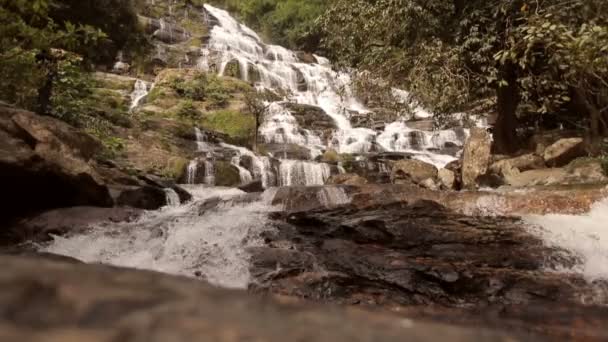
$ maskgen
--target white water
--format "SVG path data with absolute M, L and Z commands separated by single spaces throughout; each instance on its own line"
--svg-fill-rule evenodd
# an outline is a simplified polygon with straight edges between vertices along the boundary
M 294 52 L 279 46 L 264 44 L 257 34 L 231 17 L 228 12 L 205 4 L 206 11 L 220 23 L 212 28 L 210 42 L 202 50 L 202 56 L 197 65 L 205 70 L 210 70 L 214 65 L 221 76 L 225 73 L 227 65 L 233 61 L 239 64 L 240 78 L 247 81 L 257 81 L 256 88 L 278 90 L 289 93 L 285 100 L 320 107 L 332 118 L 338 128 L 330 142 L 324 142 L 312 132 L 301 128 L 291 113 L 279 101 L 270 105 L 264 122 L 260 129 L 261 134 L 267 142 L 297 144 L 309 148 L 315 158 L 322 150 L 329 147 L 341 153 L 358 153 L 370 151 L 377 137 L 383 147 L 390 151 L 410 151 L 409 145 L 398 142 L 390 143 L 391 138 L 397 126 L 389 126 L 388 130 L 378 136 L 378 132 L 365 128 L 352 128 L 349 112 L 368 113 L 368 111 L 353 94 L 350 74 L 334 71 L 327 59 L 315 55 L 317 63 L 301 63 Z M 414 107 L 416 118 L 428 118 L 431 114 L 419 107 Z M 409 93 L 395 89 L 392 95 L 405 101 L 409 98 Z M 431 158 L 441 166 L 446 165 L 445 158 Z M 403 135 L 412 130 L 405 130 L 405 126 L 401 125 Z M 446 133 L 440 133 L 440 138 L 448 138 Z
M 173 207 L 177 206 L 181 204 L 181 201 L 176 191 L 170 188 L 165 188 L 166 198 L 167 204 L 169 207 Z
M 215 168 L 213 162 L 208 159 L 213 149 L 211 145 L 207 141 L 207 137 L 199 128 L 195 127 L 194 129 L 196 138 L 197 148 L 197 152 L 206 152 L 207 157 L 203 158 L 196 158 L 191 160 L 187 168 L 186 179 L 186 184 L 195 184 L 197 181 L 197 177 L 199 170 L 199 163 L 203 163 L 205 168 L 204 169 L 205 173 L 203 183 L 209 185 L 215 185 Z
M 270 189 L 268 196 L 263 196 L 264 200 L 251 203 L 230 203 L 205 211 L 200 217 L 198 211 L 199 205 L 206 199 L 214 197 L 230 200 L 245 193 L 235 189 L 207 188 L 199 186 L 185 186 L 194 195 L 195 200 L 185 205 L 169 207 L 159 211 L 147 212 L 137 222 L 113 224 L 109 229 L 107 225 L 94 226 L 84 234 L 65 237 L 54 237 L 54 241 L 42 249 L 42 251 L 73 257 L 88 263 L 101 263 L 133 268 L 146 269 L 178 275 L 203 278 L 215 285 L 232 288 L 246 288 L 250 281 L 248 248 L 261 245 L 259 234 L 268 227 L 267 213 L 275 209 L 268 204 L 275 193 Z
M 282 160 L 279 169 L 279 186 L 291 186 L 300 185 L 305 186 L 324 185 L 326 180 L 331 176 L 330 166 L 328 164 L 293 160 Z
M 139 106 L 140 102 L 147 96 L 152 86 L 148 83 L 142 80 L 138 79 L 135 83 L 133 92 L 130 94 L 131 102 L 129 110 L 132 111 Z
M 553 214 L 549 215 L 532 215 L 524 217 L 525 221 L 530 224 L 529 231 L 542 239 L 548 246 L 563 248 L 575 254 L 583 262 L 569 270 L 557 270 L 562 271 L 581 273 L 589 280 L 608 279 L 608 199 L 594 205 L 590 213 L 578 216 Z

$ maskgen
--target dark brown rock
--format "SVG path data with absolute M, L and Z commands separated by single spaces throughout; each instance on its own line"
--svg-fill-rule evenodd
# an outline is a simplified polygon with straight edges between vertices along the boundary
M 275 230 L 264 235 L 266 246 L 252 249 L 252 274 L 256 280 L 251 287 L 253 291 L 299 297 L 310 300 L 346 304 L 378 305 L 388 307 L 404 307 L 415 312 L 417 307 L 426 306 L 440 312 L 444 310 L 462 310 L 462 316 L 491 313 L 496 320 L 505 320 L 527 331 L 542 329 L 548 334 L 563 338 L 573 334 L 591 339 L 605 336 L 600 320 L 592 320 L 583 328 L 580 317 L 607 316 L 608 310 L 604 306 L 608 293 L 607 283 L 590 284 L 580 277 L 545 271 L 547 267 L 572 266 L 577 259 L 564 251 L 546 247 L 542 241 L 528 233 L 519 219 L 504 217 L 471 217 L 453 213 L 435 202 L 420 201 L 376 206 L 363 209 L 352 206 L 329 210 L 310 211 L 275 215 Z M 562 322 L 555 320 L 542 321 L 546 315 L 557 318 L 554 310 L 561 312 Z M 537 326 L 528 325 L 529 320 L 536 321 Z
M 213 288 L 199 281 L 149 272 L 114 268 L 105 266 L 80 264 L 64 258 L 0 256 L 0 290 L 0 341 L 88 341 L 92 342 L 137 341 L 217 341 L 266 341 L 270 342 L 297 341 L 335 342 L 340 341 L 366 342 L 379 341 L 393 342 L 406 340 L 415 342 L 448 340 L 457 342 L 466 341 L 538 341 L 538 335 L 526 334 L 517 335 L 477 327 L 465 328 L 419 321 L 399 314 L 333 306 L 320 306 L 303 303 L 285 298 L 256 298 L 243 292 Z

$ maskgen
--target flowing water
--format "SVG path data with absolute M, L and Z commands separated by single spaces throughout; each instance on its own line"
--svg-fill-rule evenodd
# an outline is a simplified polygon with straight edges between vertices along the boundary
M 244 194 L 236 189 L 208 188 L 200 186 L 187 187 L 196 200 L 184 205 L 167 207 L 159 211 L 147 212 L 135 222 L 114 224 L 109 228 L 92 226 L 87 233 L 68 237 L 55 237 L 53 242 L 41 250 L 47 252 L 70 256 L 89 263 L 101 263 L 133 268 L 146 269 L 178 275 L 202 278 L 216 285 L 232 288 L 246 288 L 250 280 L 247 248 L 260 245 L 261 241 L 259 235 L 268 225 L 267 213 L 275 209 L 269 204 L 272 197 L 272 190 L 268 191 L 267 197 L 255 202 L 229 202 Z M 199 215 L 199 206 L 209 198 L 219 198 L 227 203 L 206 211 Z
M 212 28 L 209 43 L 201 50 L 202 56 L 197 65 L 207 71 L 216 70 L 221 76 L 226 73 L 230 65 L 232 69 L 238 66 L 238 75 L 242 80 L 254 82 L 258 89 L 268 89 L 288 94 L 283 100 L 270 103 L 265 120 L 260 129 L 261 134 L 268 143 L 290 143 L 307 147 L 314 158 L 327 148 L 332 148 L 342 153 L 363 153 L 371 151 L 374 146 L 380 146 L 387 151 L 407 152 L 416 150 L 414 157 L 430 161 L 441 168 L 456 158 L 446 155 L 429 150 L 442 148 L 447 141 L 461 147 L 466 137 L 459 137 L 446 131 L 435 133 L 416 131 L 429 136 L 417 150 L 408 144 L 405 137 L 413 131 L 401 122 L 387 126 L 383 133 L 367 128 L 353 127 L 350 121 L 351 113 L 369 113 L 364 105 L 354 96 L 349 73 L 335 71 L 327 59 L 314 55 L 315 63 L 302 63 L 295 53 L 280 46 L 265 44 L 255 32 L 237 21 L 227 12 L 209 5 L 205 5 L 206 12 L 219 23 Z M 325 143 L 313 132 L 299 126 L 297 121 L 285 105 L 286 101 L 320 107 L 334 122 L 338 128 L 329 142 Z M 412 108 L 416 118 L 427 118 L 432 115 L 417 105 Z M 397 100 L 405 101 L 410 94 L 394 88 L 393 95 Z
M 148 94 L 152 87 L 152 85 L 142 80 L 138 79 L 135 83 L 133 92 L 130 94 L 131 102 L 129 110 L 132 111 L 138 107 L 140 103 Z
M 532 215 L 524 217 L 525 221 L 530 224 L 529 231 L 541 238 L 548 246 L 566 249 L 575 255 L 581 262 L 572 269 L 559 271 L 582 273 L 588 280 L 608 279 L 608 199 L 594 205 L 591 211 L 584 215 L 562 215 L 558 214 L 542 215 Z

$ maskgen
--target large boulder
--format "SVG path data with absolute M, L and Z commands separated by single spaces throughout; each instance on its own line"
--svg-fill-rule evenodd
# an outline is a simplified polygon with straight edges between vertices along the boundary
M 92 157 L 100 151 L 102 145 L 90 136 L 61 121 L 48 117 L 43 117 L 27 111 L 0 104 L 0 177 L 6 181 L 3 189 L 5 198 L 9 199 L 4 209 L 3 220 L 46 209 L 83 205 L 100 206 L 112 206 L 113 202 L 109 192 L 100 176 L 93 167 Z
M 398 184 L 411 183 L 420 185 L 428 181 L 428 179 L 435 180 L 438 175 L 438 171 L 435 166 L 419 160 L 411 159 L 404 160 L 398 161 L 392 165 L 391 179 L 393 183 Z
M 462 160 L 462 186 L 466 189 L 477 189 L 477 178 L 485 174 L 486 174 L 491 158 L 491 144 L 492 142 L 490 134 L 484 128 L 472 128 L 470 136 L 465 145 Z
M 344 173 L 345 174 L 340 174 L 332 176 L 327 182 L 327 184 L 340 185 L 363 185 L 368 183 L 368 180 L 356 174 Z
M 545 167 L 545 163 L 543 158 L 535 154 L 527 154 L 513 158 L 509 158 L 500 160 L 493 163 L 489 168 L 492 173 L 499 175 L 504 175 L 514 172 L 511 170 L 516 169 L 521 172 L 530 170 L 541 169 Z
M 549 168 L 519 172 L 516 170 L 506 174 L 504 178 L 508 185 L 516 187 L 546 186 L 553 185 L 569 185 L 592 184 L 599 184 L 608 183 L 608 178 L 604 171 L 601 161 L 589 158 L 580 158 L 561 168 Z
M 121 341 L 172 341 L 176 342 L 197 341 L 231 342 L 242 341 L 264 341 L 268 342 L 301 341 L 333 342 L 340 341 L 366 342 L 379 341 L 394 342 L 406 340 L 421 342 L 448 340 L 456 342 L 473 341 L 490 341 L 503 342 L 519 340 L 519 334 L 498 331 L 494 328 L 473 328 L 453 326 L 422 319 L 414 311 L 408 315 L 326 305 L 318 305 L 280 298 L 250 296 L 246 292 L 215 288 L 198 280 L 164 275 L 160 273 L 84 264 L 72 259 L 51 255 L 31 256 L 0 256 L 0 287 L 2 291 L 0 298 L 0 341 L 81 341 L 98 342 Z M 583 332 L 594 327 L 593 322 L 603 321 L 601 314 L 578 328 Z M 536 341 L 540 337 L 530 334 L 522 335 L 522 341 Z
M 558 167 L 566 165 L 577 158 L 585 156 L 586 152 L 583 138 L 568 138 L 566 139 L 561 139 L 556 142 L 545 149 L 543 157 L 547 165 L 551 167 Z
M 454 172 L 450 170 L 443 168 L 445 169 L 440 169 L 438 173 L 438 179 L 442 188 L 446 189 L 447 190 L 452 190 L 455 188 L 456 182 L 456 176 Z

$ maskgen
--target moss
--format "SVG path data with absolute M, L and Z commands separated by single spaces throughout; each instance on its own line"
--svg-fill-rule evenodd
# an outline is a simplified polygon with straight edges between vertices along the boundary
M 206 114 L 201 122 L 203 127 L 215 131 L 223 133 L 235 139 L 248 139 L 252 137 L 255 129 L 255 120 L 253 116 L 230 110 L 221 110 Z
M 111 74 L 98 72 L 93 75 L 94 86 L 98 88 L 104 88 L 114 90 L 120 90 L 130 92 L 132 91 L 136 80 L 132 78 Z
M 161 175 L 167 178 L 177 181 L 182 177 L 187 165 L 189 162 L 188 160 L 182 157 L 174 157 L 169 159 L 165 168 L 161 171 Z
M 241 183 L 239 171 L 235 166 L 227 162 L 221 161 L 217 161 L 215 164 L 215 169 L 216 173 L 215 176 L 216 186 L 227 186 L 229 187 L 238 185 Z
M 335 150 L 331 149 L 329 149 L 322 155 L 321 160 L 323 162 L 327 163 L 331 163 L 335 164 L 339 162 L 340 162 L 340 156 Z

